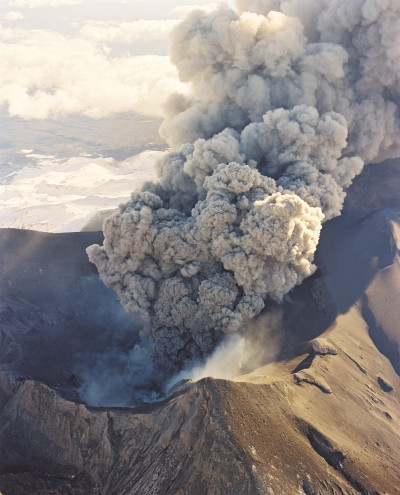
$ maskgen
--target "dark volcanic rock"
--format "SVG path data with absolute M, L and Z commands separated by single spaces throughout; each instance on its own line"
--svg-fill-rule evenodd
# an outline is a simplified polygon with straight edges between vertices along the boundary
M 358 406 L 357 401 L 342 396 L 341 415 L 334 419 L 337 400 L 319 398 L 320 404 L 312 405 L 313 397 L 280 381 L 270 385 L 258 385 L 207 379 L 184 385 L 163 402 L 134 410 L 92 410 L 62 399 L 48 387 L 29 380 L 18 381 L 4 372 L 0 376 L 2 404 L 0 439 L 2 454 L 0 465 L 0 489 L 6 494 L 33 493 L 25 491 L 31 483 L 39 493 L 124 495 L 133 494 L 231 494 L 298 493 L 304 482 L 315 493 L 374 494 L 378 488 L 392 494 L 400 476 L 400 470 L 395 460 L 400 453 L 399 439 L 389 439 L 388 434 L 371 424 L 367 434 L 373 463 L 359 453 L 360 443 L 365 445 L 365 438 L 350 434 L 353 444 L 338 438 L 334 441 L 329 439 L 345 425 L 355 427 L 355 423 L 365 419 L 365 412 L 355 419 L 351 409 Z M 391 458 L 374 444 L 379 439 L 380 443 L 390 442 Z M 321 410 L 321 418 L 310 423 L 310 409 Z M 331 408 L 333 415 L 327 418 L 325 408 Z

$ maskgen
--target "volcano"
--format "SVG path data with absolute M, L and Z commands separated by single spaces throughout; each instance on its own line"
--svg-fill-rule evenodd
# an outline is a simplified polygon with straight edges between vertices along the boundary
M 153 402 L 139 402 L 133 407 L 90 407 L 80 397 L 82 363 L 94 363 L 114 335 L 117 348 L 132 349 L 139 336 L 122 330 L 136 325 L 133 316 L 123 313 L 113 292 L 98 280 L 94 266 L 86 259 L 85 247 L 103 239 L 101 233 L 51 234 L 9 229 L 0 230 L 1 261 L 0 382 L 0 488 L 3 495 L 51 494 L 55 495 L 212 494 L 400 494 L 400 309 L 397 303 L 400 295 L 400 159 L 366 167 L 349 190 L 342 215 L 324 224 L 315 260 L 318 269 L 279 306 L 283 312 L 279 354 L 261 366 L 230 381 L 209 376 L 196 382 L 183 380 Z

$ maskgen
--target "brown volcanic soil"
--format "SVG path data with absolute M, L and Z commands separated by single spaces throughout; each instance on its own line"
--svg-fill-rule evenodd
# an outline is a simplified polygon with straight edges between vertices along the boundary
M 78 331 L 69 345 L 67 338 L 51 341 L 60 364 L 54 359 L 43 369 L 29 352 L 28 326 L 37 309 L 46 331 L 40 334 L 45 348 L 52 330 L 63 334 L 68 331 L 68 324 L 53 322 L 43 311 L 42 298 L 29 286 L 43 270 L 41 290 L 52 300 L 46 287 L 56 280 L 46 272 L 46 258 L 56 276 L 58 263 L 79 267 L 61 285 L 66 285 L 70 294 L 80 290 L 74 274 L 91 268 L 80 255 L 83 246 L 93 241 L 89 234 L 65 236 L 59 250 L 54 250 L 55 235 L 43 235 L 38 243 L 36 233 L 4 230 L 0 235 L 0 248 L 8 257 L 2 267 L 1 293 L 4 306 L 0 322 L 2 371 L 0 375 L 0 491 L 5 495 L 50 494 L 54 495 L 207 494 L 366 494 L 395 495 L 400 493 L 400 307 L 398 303 L 400 292 L 400 210 L 392 207 L 396 195 L 389 194 L 389 204 L 385 204 L 384 195 L 372 195 L 379 181 L 400 192 L 399 162 L 392 161 L 387 165 L 368 168 L 368 177 L 361 176 L 353 187 L 343 216 L 325 224 L 317 257 L 319 272 L 291 294 L 291 300 L 283 304 L 282 350 L 276 360 L 232 381 L 209 378 L 176 386 L 163 401 L 133 409 L 92 409 L 73 400 L 73 382 L 64 369 L 66 362 L 73 360 Z M 8 271 L 30 239 L 36 239 L 37 254 Z M 91 337 L 80 327 L 82 339 Z

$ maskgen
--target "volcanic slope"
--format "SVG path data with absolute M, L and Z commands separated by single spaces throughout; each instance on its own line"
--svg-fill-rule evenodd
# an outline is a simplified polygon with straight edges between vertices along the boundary
M 55 495 L 208 494 L 380 494 L 395 495 L 400 493 L 400 344 L 400 308 L 397 303 L 400 295 L 400 205 L 396 200 L 396 193 L 378 196 L 370 194 L 381 180 L 393 182 L 398 178 L 388 175 L 389 166 L 366 170 L 350 191 L 343 216 L 327 223 L 324 227 L 317 255 L 318 272 L 294 291 L 283 305 L 282 342 L 280 354 L 274 361 L 232 381 L 211 378 L 177 384 L 164 400 L 132 409 L 90 408 L 74 399 L 73 382 L 56 366 L 58 387 L 23 346 L 28 344 L 16 342 L 13 331 L 22 335 L 27 323 L 17 321 L 23 312 L 8 313 L 7 328 L 1 322 L 0 425 L 0 491 L 5 495 L 51 494 Z M 38 250 L 42 257 L 25 257 L 24 268 L 19 276 L 31 281 L 30 274 L 43 270 L 42 286 L 50 283 L 45 261 L 51 254 L 52 265 L 74 262 L 65 260 L 65 251 L 53 250 L 55 236 L 41 234 Z M 17 283 L 5 262 L 2 269 L 2 299 L 9 301 L 9 295 L 32 312 L 39 304 L 25 284 Z M 1 249 L 18 237 L 13 256 L 31 239 L 38 237 L 35 233 L 8 230 L 0 232 Z M 81 234 L 65 236 L 63 242 L 76 247 L 68 251 L 72 258 L 93 239 Z M 71 361 L 75 357 L 64 334 L 63 345 L 54 348 Z M 39 335 L 45 343 L 51 336 L 51 322 L 47 321 L 46 331 Z M 68 281 L 69 293 L 78 290 L 74 282 Z M 90 348 L 89 337 L 82 328 L 82 337 Z M 87 270 L 88 265 L 80 259 L 79 270 Z M 358 196 L 361 179 L 363 192 L 361 201 Z

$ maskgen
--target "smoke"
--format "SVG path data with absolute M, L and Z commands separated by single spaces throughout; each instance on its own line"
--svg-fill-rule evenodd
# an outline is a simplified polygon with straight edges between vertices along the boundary
M 323 222 L 340 214 L 347 188 L 366 162 L 373 160 L 399 142 L 400 53 L 398 40 L 400 5 L 397 0 L 341 0 L 301 1 L 237 0 L 237 11 L 225 6 L 209 13 L 196 11 L 174 29 L 171 39 L 171 60 L 176 66 L 181 80 L 191 85 L 191 96 L 174 94 L 166 104 L 166 117 L 160 131 L 173 150 L 157 163 L 159 182 L 145 184 L 140 192 L 134 192 L 129 202 L 104 222 L 104 246 L 93 245 L 86 250 L 105 284 L 114 289 L 126 311 L 139 315 L 143 323 L 142 338 L 149 343 L 149 352 L 156 367 L 172 374 L 187 361 L 210 352 L 226 334 L 234 334 L 261 311 L 268 299 L 281 301 L 288 292 L 314 272 L 313 257 Z
M 141 402 L 152 402 L 160 398 L 162 391 L 160 385 L 163 377 L 159 375 L 148 355 L 147 348 L 137 344 L 131 349 L 120 346 L 110 345 L 106 351 L 91 356 L 91 360 L 75 366 L 74 370 L 79 377 L 80 383 L 78 390 L 79 396 L 88 404 L 92 406 L 115 407 L 132 407 Z
M 242 328 L 240 334 L 230 335 L 223 340 L 208 357 L 185 363 L 185 367 L 166 382 L 165 391 L 167 391 L 181 380 L 188 379 L 195 381 L 205 377 L 210 376 L 226 379 L 233 379 L 250 372 L 273 361 L 279 352 L 283 335 L 281 330 L 283 311 L 279 308 L 273 308 L 267 313 L 251 321 Z

